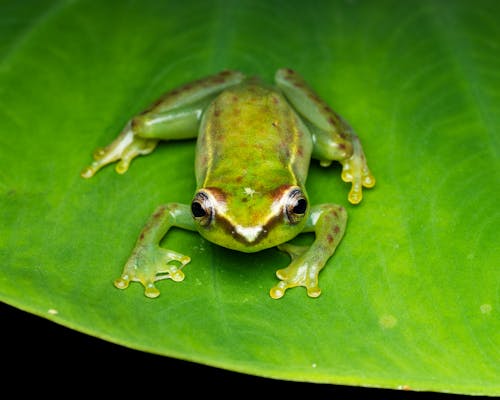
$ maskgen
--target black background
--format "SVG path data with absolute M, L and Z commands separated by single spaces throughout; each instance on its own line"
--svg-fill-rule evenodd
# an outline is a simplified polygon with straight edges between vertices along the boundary
M 425 392 L 417 392 L 276 380 L 239 373 L 199 364 L 132 350 L 70 329 L 45 319 L 4 304 L 0 302 L 0 326 L 2 334 L 1 377 L 2 386 L 20 382 L 14 386 L 21 393 L 27 393 L 31 390 L 38 395 L 46 394 L 73 397 L 87 392 L 95 395 L 110 393 L 119 397 L 137 392 L 141 397 L 165 398 L 180 395 L 184 396 L 216 395 L 220 397 L 260 396 L 281 398 L 292 397 L 310 399 L 361 398 L 463 400 L 479 398 L 465 395 Z

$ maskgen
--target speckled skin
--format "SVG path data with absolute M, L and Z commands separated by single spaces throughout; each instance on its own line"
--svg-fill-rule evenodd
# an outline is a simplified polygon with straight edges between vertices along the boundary
M 362 200 L 362 187 L 372 188 L 376 182 L 369 170 L 359 140 L 347 123 L 338 115 L 291 69 L 277 70 L 275 78 L 276 86 L 265 85 L 254 78 L 248 79 L 238 71 L 225 71 L 170 91 L 139 115 L 131 119 L 117 138 L 109 146 L 94 153 L 95 162 L 81 172 L 83 177 L 90 178 L 104 165 L 117 161 L 116 172 L 124 173 L 135 156 L 151 153 L 160 140 L 173 140 L 197 137 L 195 165 L 197 188 L 191 206 L 174 203 L 159 206 L 142 231 L 121 276 L 114 283 L 119 288 L 126 288 L 131 280 L 144 284 L 146 297 L 155 297 L 160 294 L 154 283 L 160 279 L 184 280 L 182 268 L 191 260 L 188 256 L 160 247 L 159 243 L 172 226 L 197 231 L 212 243 L 243 252 L 253 252 L 275 246 L 289 253 L 292 259 L 289 267 L 276 271 L 280 282 L 269 291 L 272 298 L 281 298 L 289 287 L 305 286 L 310 297 L 319 297 L 318 275 L 335 250 L 345 231 L 347 215 L 343 207 L 331 204 L 310 206 L 305 186 L 310 160 L 316 157 L 324 167 L 336 160 L 343 165 L 342 180 L 353 183 L 348 199 L 354 205 Z M 302 232 L 314 232 L 316 237 L 311 246 L 297 246 L 286 243 Z M 177 261 L 180 267 L 170 262 Z

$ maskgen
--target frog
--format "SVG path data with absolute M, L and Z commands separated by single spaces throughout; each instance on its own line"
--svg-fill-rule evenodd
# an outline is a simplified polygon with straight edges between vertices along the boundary
M 196 187 L 191 204 L 168 202 L 157 207 L 142 229 L 121 274 L 114 282 L 115 288 L 126 289 L 132 281 L 142 283 L 145 297 L 155 298 L 161 295 L 156 283 L 167 278 L 176 283 L 185 280 L 184 268 L 191 260 L 190 256 L 163 247 L 159 244 L 173 227 L 193 231 L 213 244 L 244 253 L 252 253 L 275 247 L 291 256 L 289 265 L 276 271 L 278 281 L 269 291 L 270 298 L 281 299 L 288 288 L 305 287 L 308 297 L 315 298 L 320 295 L 319 274 L 334 253 L 345 233 L 348 214 L 344 206 L 331 203 L 311 205 L 305 186 L 311 160 L 317 160 L 322 167 L 329 167 L 334 161 L 342 164 L 341 179 L 351 185 L 347 200 L 353 205 L 359 204 L 363 197 L 362 188 L 373 188 L 376 181 L 368 166 L 359 138 L 349 123 L 328 105 L 296 71 L 289 68 L 280 68 L 275 73 L 272 85 L 237 70 L 227 70 L 190 82 L 168 91 L 137 115 L 130 118 L 116 138 L 107 146 L 96 150 L 93 155 L 94 161 L 80 172 L 83 178 L 90 179 L 104 166 L 115 163 L 116 173 L 124 174 L 134 158 L 152 153 L 160 142 L 190 139 L 196 139 L 194 164 Z M 314 233 L 314 239 L 310 245 L 296 245 L 293 239 L 304 233 Z

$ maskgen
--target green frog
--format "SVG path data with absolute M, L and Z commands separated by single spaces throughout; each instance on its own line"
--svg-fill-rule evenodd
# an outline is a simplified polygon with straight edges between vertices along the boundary
M 305 185 L 311 158 L 319 160 L 321 166 L 329 166 L 334 160 L 342 164 L 341 179 L 352 184 L 348 197 L 349 203 L 358 204 L 362 199 L 362 188 L 373 188 L 375 179 L 368 167 L 360 141 L 349 124 L 328 106 L 294 70 L 280 68 L 275 75 L 275 85 L 269 85 L 238 71 L 224 71 L 169 91 L 144 111 L 131 119 L 112 143 L 95 151 L 93 163 L 82 171 L 81 176 L 89 179 L 103 166 L 116 162 L 116 171 L 121 174 L 126 172 L 132 159 L 152 152 L 161 141 L 197 138 L 195 162 L 196 188 L 191 204 L 169 203 L 158 206 L 141 232 L 121 275 L 114 283 L 117 288 L 126 289 L 131 281 L 139 281 L 144 287 L 146 297 L 155 298 L 161 293 L 154 283 L 165 278 L 177 282 L 184 280 L 183 267 L 190 262 L 190 257 L 160 246 L 160 242 L 172 227 L 195 231 L 212 243 L 241 252 L 250 253 L 276 246 L 291 256 L 290 265 L 275 272 L 280 281 L 270 289 L 270 297 L 280 299 L 288 288 L 304 286 L 309 297 L 319 297 L 318 275 L 334 252 L 345 232 L 347 217 L 345 208 L 335 204 L 310 205 Z M 315 238 L 310 247 L 287 243 L 302 232 L 314 232 Z

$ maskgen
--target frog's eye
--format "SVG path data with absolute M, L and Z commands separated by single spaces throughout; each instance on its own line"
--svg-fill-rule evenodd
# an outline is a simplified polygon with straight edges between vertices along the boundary
M 193 217 L 196 221 L 200 223 L 200 225 L 205 226 L 209 225 L 212 219 L 213 215 L 213 206 L 208 196 L 202 192 L 198 192 L 192 202 L 191 206 L 191 210 Z
M 300 189 L 294 189 L 288 194 L 288 198 L 286 204 L 286 215 L 290 223 L 295 224 L 301 221 L 305 214 L 307 210 L 307 200 L 304 195 Z

